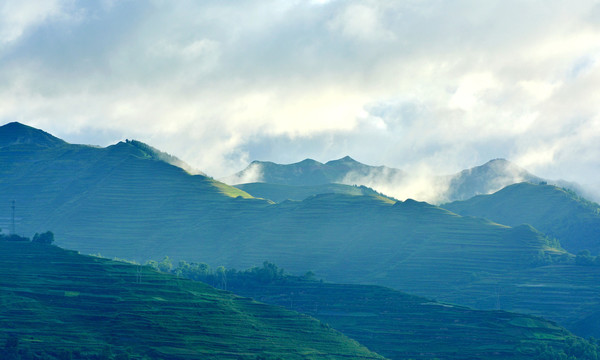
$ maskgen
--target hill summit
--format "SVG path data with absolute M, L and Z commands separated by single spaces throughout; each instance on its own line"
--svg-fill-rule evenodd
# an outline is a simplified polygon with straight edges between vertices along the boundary
M 66 142 L 44 131 L 16 122 L 12 122 L 0 127 L 0 148 L 14 145 L 25 144 L 31 144 L 43 147 L 51 147 L 64 145 Z

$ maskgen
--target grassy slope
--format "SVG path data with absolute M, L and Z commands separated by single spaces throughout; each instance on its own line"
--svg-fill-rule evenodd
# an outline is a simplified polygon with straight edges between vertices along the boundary
M 371 196 L 381 196 L 379 193 L 370 188 L 362 186 L 355 186 L 331 183 L 330 184 L 298 186 L 266 183 L 248 183 L 234 186 L 250 194 L 255 197 L 260 198 L 269 199 L 275 202 L 281 202 L 287 200 L 293 200 L 300 201 L 315 195 L 330 193 L 337 193 L 358 196 L 364 195 Z M 395 201 L 390 199 L 391 202 Z
M 159 256 L 164 254 L 160 244 L 165 237 L 188 238 L 199 231 L 197 227 L 198 219 L 209 216 L 207 210 L 217 213 L 220 209 L 238 208 L 242 202 L 248 210 L 265 206 L 269 202 L 253 199 L 247 193 L 200 175 L 192 176 L 181 169 L 156 159 L 131 143 L 121 143 L 107 148 L 97 148 L 75 145 L 67 145 L 42 149 L 28 145 L 20 145 L 0 149 L 0 202 L 5 204 L 14 199 L 17 206 L 17 231 L 31 236 L 35 232 L 51 229 L 64 241 L 60 245 L 80 250 L 85 253 L 101 252 L 105 255 L 126 257 L 134 253 L 144 253 L 145 249 L 156 250 L 152 255 Z M 9 210 L 7 206 L 1 227 L 7 230 L 9 223 Z M 104 240 L 105 236 L 115 238 L 114 242 Z
M 391 359 L 429 359 L 433 358 L 448 359 L 531 359 L 540 347 L 547 345 L 557 349 L 564 349 L 568 341 L 576 337 L 555 324 L 537 317 L 501 311 L 481 311 L 458 306 L 443 304 L 378 286 L 348 285 L 301 281 L 289 278 L 284 281 L 267 285 L 233 288 L 233 291 L 268 303 L 280 305 L 318 318 L 377 352 Z
M 0 343 L 4 343 L 9 333 L 17 334 L 21 343 L 36 351 L 59 352 L 65 349 L 87 352 L 100 352 L 109 344 L 116 353 L 129 349 L 133 354 L 172 359 L 254 359 L 257 354 L 288 359 L 375 359 L 379 357 L 353 341 L 313 319 L 280 308 L 257 303 L 247 298 L 241 298 L 205 285 L 159 273 L 147 268 L 81 255 L 52 246 L 28 243 L 0 242 Z
M 557 238 L 565 249 L 574 253 L 586 249 L 590 250 L 594 255 L 600 254 L 600 205 L 586 201 L 573 193 L 551 185 L 536 185 L 528 183 L 520 183 L 505 188 L 493 194 L 478 196 L 468 200 L 446 204 L 442 206 L 459 214 L 484 217 L 496 222 L 512 226 L 527 223 L 549 235 Z

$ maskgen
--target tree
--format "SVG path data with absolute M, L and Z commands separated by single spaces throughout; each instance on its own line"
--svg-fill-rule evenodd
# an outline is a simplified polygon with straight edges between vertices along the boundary
M 53 243 L 54 241 L 54 235 L 51 231 L 47 231 L 47 232 L 40 234 L 36 233 L 31 241 L 35 243 L 40 243 L 49 245 Z

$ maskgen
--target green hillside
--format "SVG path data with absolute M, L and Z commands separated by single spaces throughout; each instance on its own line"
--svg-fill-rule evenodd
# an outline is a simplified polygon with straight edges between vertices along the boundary
M 598 347 L 574 336 L 554 323 L 537 317 L 502 311 L 482 311 L 438 302 L 377 286 L 335 284 L 312 281 L 304 281 L 298 278 L 288 277 L 268 283 L 229 285 L 232 291 L 265 302 L 278 305 L 316 317 L 375 351 L 391 359 L 546 359 L 551 358 L 541 350 L 551 346 L 557 353 L 563 351 L 574 358 L 589 359 L 595 358 Z
M 321 194 L 334 193 L 358 196 L 384 196 L 372 189 L 364 186 L 355 186 L 331 183 L 329 184 L 300 186 L 264 183 L 247 183 L 234 186 L 250 194 L 254 197 L 268 199 L 278 203 L 287 200 L 291 200 L 300 201 L 312 196 Z M 389 201 L 397 201 L 391 199 Z
M 437 299 L 450 302 L 456 302 L 481 309 L 499 309 L 538 315 L 557 322 L 571 331 L 581 336 L 600 338 L 600 329 L 595 321 L 600 310 L 600 266 L 590 266 L 557 264 L 543 266 L 512 272 L 508 272 L 500 276 L 496 276 L 488 274 L 480 274 L 469 283 L 439 295 Z
M 565 249 L 574 253 L 587 249 L 595 255 L 600 254 L 600 205 L 590 202 L 567 190 L 546 184 L 536 185 L 529 183 L 520 183 L 505 188 L 493 194 L 478 196 L 465 201 L 449 203 L 441 206 L 454 212 L 464 215 L 484 217 L 496 222 L 512 226 L 527 223 L 550 236 L 557 238 Z
M 28 348 L 31 354 L 44 355 L 48 358 L 109 358 L 108 352 L 119 358 L 140 359 L 144 356 L 155 359 L 380 359 L 377 355 L 318 321 L 281 308 L 262 304 L 215 289 L 203 284 L 156 272 L 150 268 L 81 255 L 52 246 L 25 242 L 0 241 L 0 344 L 5 344 L 9 338 L 17 339 L 22 356 Z M 94 357 L 99 353 L 107 357 Z

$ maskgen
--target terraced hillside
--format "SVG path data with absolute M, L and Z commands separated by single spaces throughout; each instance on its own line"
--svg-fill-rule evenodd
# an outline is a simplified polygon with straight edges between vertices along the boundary
M 600 329 L 596 320 L 600 310 L 600 267 L 596 266 L 566 265 L 557 264 L 504 273 L 501 277 L 488 274 L 480 274 L 470 283 L 439 295 L 438 299 L 443 301 L 456 302 L 481 309 L 500 309 L 538 315 L 557 322 L 571 331 L 586 338 L 592 336 L 596 338 L 600 338 Z
M 246 284 L 231 288 L 234 292 L 255 298 L 261 301 L 286 307 L 315 317 L 353 338 L 375 351 L 391 359 L 548 359 L 552 357 L 542 352 L 549 346 L 558 353 L 563 352 L 576 358 L 593 358 L 600 349 L 594 344 L 590 344 L 553 323 L 538 317 L 502 311 L 483 311 L 441 303 L 378 286 L 332 284 L 287 277 L 281 280 L 265 284 Z
M 465 215 L 484 217 L 496 222 L 512 226 L 527 223 L 550 236 L 556 237 L 564 248 L 573 253 L 588 249 L 595 255 L 600 254 L 600 205 L 583 199 L 573 192 L 554 186 L 543 184 L 519 183 L 505 188 L 491 195 L 482 195 L 463 201 L 449 203 L 441 206 L 454 212 Z
M 344 194 L 358 196 L 385 196 L 366 186 L 361 186 L 347 185 L 334 183 L 318 185 L 295 186 L 293 185 L 273 184 L 256 182 L 258 183 L 248 183 L 234 186 L 250 194 L 254 197 L 268 199 L 277 202 L 281 202 L 287 200 L 301 201 L 311 196 L 330 193 Z
M 119 358 L 184 359 L 381 359 L 377 355 L 318 321 L 281 308 L 262 304 L 215 289 L 203 284 L 156 272 L 149 268 L 81 255 L 52 246 L 25 242 L 0 241 L 0 344 L 5 344 L 10 336 L 18 341 L 17 351 L 62 358 L 93 358 L 98 355 L 116 354 Z

